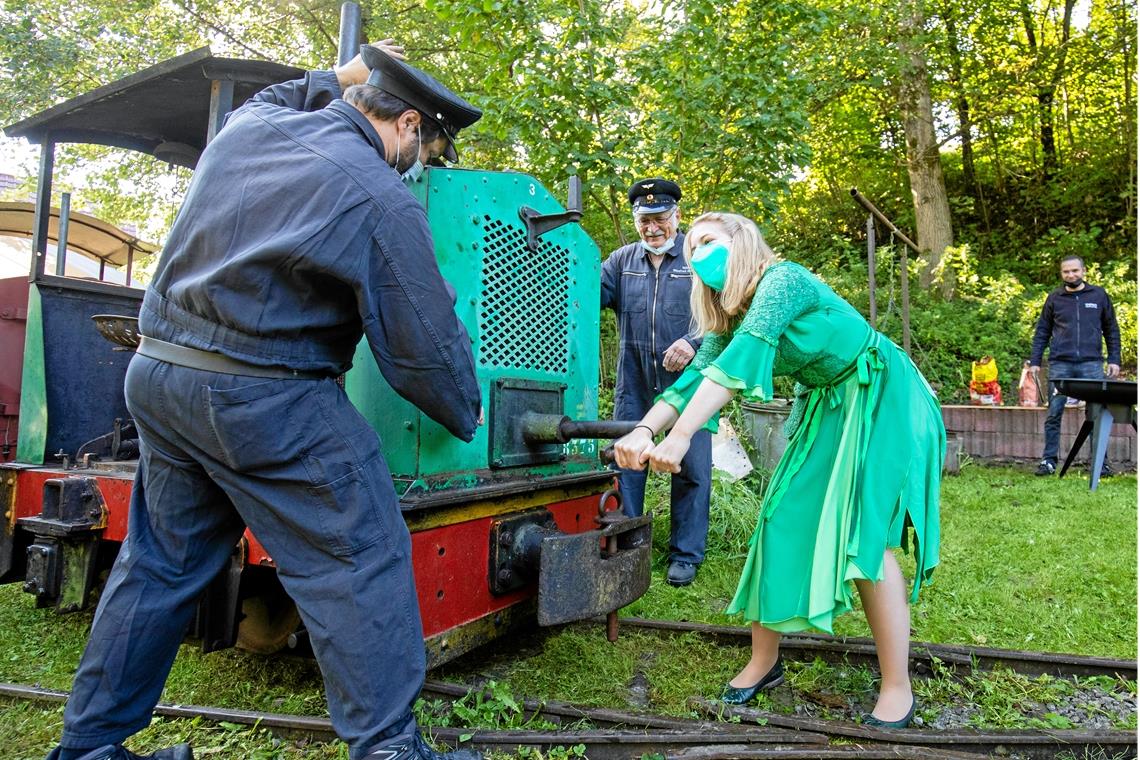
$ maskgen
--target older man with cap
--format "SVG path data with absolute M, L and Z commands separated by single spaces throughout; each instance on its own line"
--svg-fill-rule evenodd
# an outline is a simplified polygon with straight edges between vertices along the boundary
M 247 525 L 274 558 L 280 580 L 300 611 L 324 677 L 330 716 L 352 759 L 399 760 L 479 757 L 471 751 L 439 755 L 421 739 L 411 710 L 424 680 L 425 655 L 412 571 L 410 540 L 376 434 L 355 410 L 334 378 L 348 369 L 362 334 L 390 385 L 460 439 L 470 441 L 482 417 L 469 336 L 454 312 L 454 292 L 438 272 L 426 213 L 403 183 L 423 164 L 442 156 L 455 159 L 455 134 L 482 114 L 431 77 L 371 46 L 347 65 L 266 89 L 233 113 L 202 155 L 139 316 L 142 342 L 125 379 L 128 405 L 141 436 L 141 457 L 132 495 L 129 530 L 103 594 L 65 712 L 63 738 L 49 760 L 130 760 L 139 758 L 120 742 L 147 725 L 201 593 L 226 565 Z M 191 760 L 191 749 L 184 744 L 143 756 L 157 760 Z
M 655 398 L 675 381 L 694 356 L 702 340 L 691 332 L 690 293 L 693 275 L 683 256 L 684 235 L 679 232 L 681 188 L 675 183 L 658 177 L 634 182 L 628 194 L 640 240 L 613 251 L 602 265 L 601 304 L 616 312 L 620 344 L 615 395 L 615 420 L 640 420 L 653 404 Z M 707 537 L 711 483 L 711 435 L 703 430 L 694 436 L 691 448 L 671 482 L 671 516 L 670 561 L 665 580 L 672 586 L 690 585 L 704 556 Z M 625 514 L 643 514 L 646 472 L 623 470 L 619 478 Z

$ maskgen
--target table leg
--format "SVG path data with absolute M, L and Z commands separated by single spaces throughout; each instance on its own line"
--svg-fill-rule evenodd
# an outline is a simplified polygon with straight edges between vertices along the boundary
M 1095 491 L 1098 485 L 1103 464 L 1106 456 L 1108 442 L 1113 423 L 1113 415 L 1107 406 L 1101 405 L 1096 409 L 1092 435 L 1092 450 L 1090 454 L 1090 490 Z
M 1063 465 L 1059 472 L 1058 477 L 1063 477 L 1083 444 L 1088 437 L 1093 428 L 1094 424 L 1087 415 L 1080 428 Z

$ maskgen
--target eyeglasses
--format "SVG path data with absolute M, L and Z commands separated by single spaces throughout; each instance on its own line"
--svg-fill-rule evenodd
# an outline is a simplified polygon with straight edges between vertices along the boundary
M 647 227 L 653 225 L 665 225 L 673 219 L 676 210 L 653 214 L 635 214 L 635 222 L 638 227 Z

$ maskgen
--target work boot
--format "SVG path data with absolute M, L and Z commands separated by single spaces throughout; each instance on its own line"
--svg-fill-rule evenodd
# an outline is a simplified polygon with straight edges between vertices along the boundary
M 1040 476 L 1049 476 L 1055 474 L 1056 466 L 1053 461 L 1047 459 L 1043 459 L 1038 466 L 1035 472 L 1035 475 Z
M 193 754 L 189 745 L 184 743 L 173 747 L 158 750 L 151 754 L 139 755 L 127 750 L 120 744 L 106 745 L 90 751 L 77 757 L 76 760 L 193 760 Z M 46 760 L 58 760 L 69 756 L 62 747 L 57 747 L 48 755 Z M 70 749 L 68 753 L 75 751 Z
M 431 748 L 418 731 L 411 739 L 375 748 L 365 756 L 365 760 L 483 760 L 482 753 L 472 750 L 458 750 L 446 753 L 437 752 Z
M 697 571 L 698 565 L 680 560 L 675 560 L 670 563 L 667 573 L 666 580 L 669 585 L 679 587 L 690 585 L 694 581 Z

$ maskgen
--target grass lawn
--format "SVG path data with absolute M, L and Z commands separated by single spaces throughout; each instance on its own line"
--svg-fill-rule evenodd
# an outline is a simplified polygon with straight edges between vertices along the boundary
M 1091 494 L 1083 477 L 1039 479 L 1019 469 L 970 466 L 943 485 L 941 565 L 913 611 L 914 639 L 1130 658 L 1136 657 L 1137 504 L 1135 476 L 1112 477 Z M 597 626 L 571 626 L 532 640 L 523 662 L 514 643 L 492 645 L 451 665 L 435 676 L 497 675 L 515 693 L 619 707 L 628 706 L 628 684 L 636 672 L 648 673 L 653 708 L 684 713 L 684 700 L 692 694 L 713 694 L 744 660 L 725 662 L 724 651 L 694 637 L 660 638 L 644 632 L 624 632 L 616 645 L 609 645 Z M 183 646 L 163 696 L 166 701 L 307 714 L 321 714 L 325 707 L 316 663 L 295 658 L 265 658 L 231 650 L 204 656 L 191 646 Z M 629 615 L 734 624 L 722 612 L 733 592 L 759 502 L 756 479 L 734 484 L 718 483 L 714 498 L 709 557 L 692 587 L 676 590 L 663 584 L 667 520 L 655 523 L 655 578 L 648 594 L 623 612 Z M 67 690 L 90 623 L 90 613 L 62 616 L 34 608 L 33 600 L 15 584 L 0 587 L 0 680 Z M 347 758 L 340 743 L 301 746 L 273 739 L 265 731 L 158 720 L 131 743 L 138 750 L 190 739 L 200 757 L 227 759 Z M 40 760 L 59 735 L 62 708 L 0 700 L 0 742 L 6 758 Z M 862 693 L 874 688 L 866 671 L 848 668 L 826 675 L 830 687 Z M 789 675 L 794 687 L 816 689 L 821 675 L 816 666 L 806 662 Z M 867 635 L 866 623 L 857 611 L 838 620 L 837 634 Z M 650 498 L 662 498 L 664 478 L 654 478 Z M 904 573 L 914 569 L 903 557 Z M 954 699 L 976 699 L 958 692 Z
M 1130 658 L 1136 658 L 1137 606 L 1137 483 L 1134 475 L 1103 480 L 1096 492 L 1089 492 L 1086 477 L 1038 478 L 1021 469 L 967 466 L 960 475 L 943 479 L 941 511 L 941 559 L 933 580 L 912 610 L 912 635 L 916 640 Z M 656 578 L 649 592 L 622 614 L 732 624 L 740 620 L 721 614 L 733 595 L 758 507 L 757 489 L 747 483 L 719 484 L 712 504 L 709 555 L 692 587 L 672 589 Z M 869 629 L 858 611 L 836 620 L 836 634 L 870 636 Z M 661 519 L 654 524 L 657 568 L 663 572 L 667 546 L 667 523 Z M 909 581 L 913 574 L 913 561 L 900 553 L 900 564 Z

